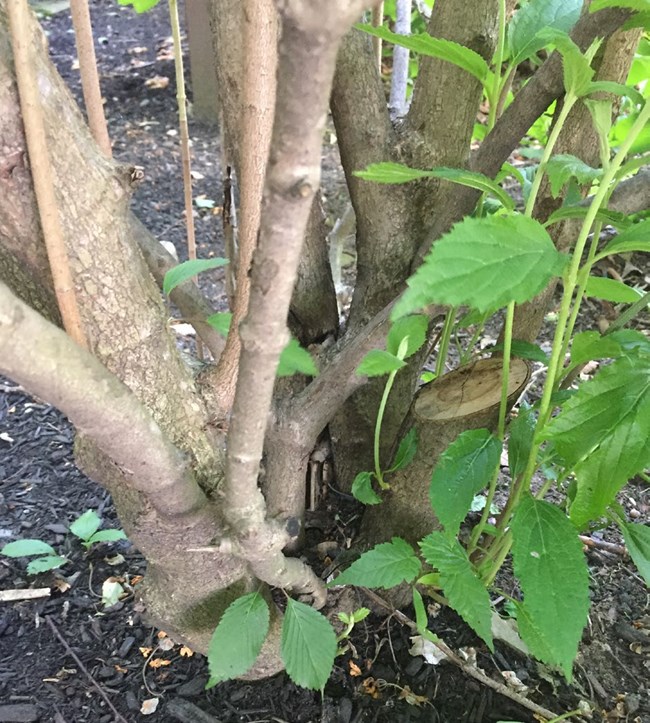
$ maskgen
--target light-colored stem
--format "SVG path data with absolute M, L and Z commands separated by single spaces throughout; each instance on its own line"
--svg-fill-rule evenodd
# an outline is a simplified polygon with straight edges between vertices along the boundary
M 396 44 L 393 48 L 393 58 L 389 107 L 392 118 L 399 118 L 405 116 L 408 110 L 407 93 L 409 70 L 409 50 Z M 396 0 L 396 19 L 394 32 L 405 35 L 409 35 L 411 31 L 411 0 Z
M 179 119 L 180 137 L 186 223 L 186 233 L 188 256 L 190 260 L 197 259 L 193 207 L 193 201 L 191 171 L 191 160 L 185 90 L 181 35 L 177 0 L 169 0 L 169 10 L 174 50 L 177 96 L 176 94 Z M 197 351 L 199 358 L 203 358 L 203 349 L 201 340 L 197 338 Z M 194 277 L 193 281 L 198 287 L 198 277 Z
M 29 158 L 41 224 L 58 304 L 66 331 L 77 344 L 84 347 L 86 342 L 78 307 L 55 190 L 55 180 L 48 149 L 36 71 L 29 45 L 32 37 L 29 21 L 29 11 L 26 0 L 13 0 L 6 4 L 9 20 L 16 75 Z
M 90 129 L 93 137 L 104 154 L 109 158 L 113 155 L 105 117 L 97 68 L 92 29 L 91 19 L 87 0 L 70 0 L 70 7 L 75 36 L 83 95 Z
M 382 58 L 382 39 L 373 35 L 372 42 L 375 59 L 379 73 L 381 74 Z M 383 0 L 372 9 L 372 25 L 375 27 L 379 27 L 383 24 L 384 6 Z

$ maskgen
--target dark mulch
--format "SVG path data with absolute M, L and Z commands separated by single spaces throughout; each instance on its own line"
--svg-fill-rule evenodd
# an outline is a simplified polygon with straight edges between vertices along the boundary
M 97 509 L 108 527 L 119 527 L 108 494 L 77 471 L 72 460 L 73 433 L 67 421 L 51 406 L 30 398 L 10 380 L 0 380 L 0 544 L 23 537 L 41 538 L 70 559 L 58 572 L 28 577 L 22 560 L 0 558 L 0 588 L 53 587 L 49 598 L 0 604 L 0 721 L 52 721 L 56 723 L 107 723 L 116 719 L 107 699 L 127 722 L 141 720 L 142 701 L 161 695 L 153 720 L 233 723 L 237 721 L 316 722 L 457 722 L 534 721 L 532 714 L 467 677 L 451 665 L 432 666 L 409 654 L 409 630 L 394 619 L 371 616 L 353 631 L 353 650 L 340 657 L 323 696 L 296 688 L 283 673 L 259 683 L 230 682 L 204 692 L 208 669 L 202 655 L 184 656 L 179 646 L 152 654 L 170 664 L 151 668 L 141 649 L 156 649 L 160 632 L 148 626 L 132 596 L 108 610 L 101 603 L 101 584 L 111 576 L 137 590 L 138 578 L 145 573 L 145 561 L 128 542 L 104 544 L 88 552 L 66 531 L 70 522 L 87 509 Z M 183 257 L 183 211 L 172 60 L 167 54 L 169 31 L 165 4 L 142 18 L 108 0 L 92 2 L 102 86 L 117 159 L 144 166 L 147 180 L 133 199 L 138 214 L 158 238 L 174 242 Z M 431 628 L 456 647 L 476 646 L 479 665 L 497 680 L 500 671 L 513 670 L 537 703 L 560 713 L 574 709 L 580 700 L 592 701 L 598 710 L 593 720 L 650 722 L 647 590 L 627 560 L 598 550 L 589 553 L 594 604 L 571 687 L 549 671 L 500 644 L 492 655 L 451 611 L 430 618 Z M 219 154 L 213 131 L 191 123 L 195 169 L 204 176 L 195 180 L 195 191 L 221 206 L 221 183 L 218 173 Z M 64 12 L 44 21 L 53 58 L 78 98 L 79 88 L 69 14 Z M 330 507 L 312 519 L 309 546 L 349 534 L 346 515 L 336 519 L 333 499 Z M 198 210 L 197 231 L 201 255 L 220 254 L 220 217 L 209 210 Z M 621 501 L 641 521 L 648 521 L 649 501 L 648 486 L 631 486 Z M 167 88 L 147 88 L 144 81 L 157 76 L 170 78 Z M 336 204 L 341 182 L 335 178 L 327 186 Z M 408 691 L 423 697 L 419 706 L 408 700 Z M 219 305 L 220 286 L 211 286 L 212 297 Z M 330 171 L 335 167 L 335 153 L 324 159 Z M 604 538 L 619 542 L 615 531 L 607 530 Z

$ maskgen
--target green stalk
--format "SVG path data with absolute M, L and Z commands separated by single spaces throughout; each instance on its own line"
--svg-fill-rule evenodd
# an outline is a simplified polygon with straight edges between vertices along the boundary
M 539 415 L 534 436 L 539 438 L 539 433 L 547 422 L 551 412 L 551 399 L 562 360 L 561 356 L 564 338 L 571 307 L 571 303 L 576 286 L 580 267 L 580 263 L 590 230 L 604 201 L 610 192 L 609 187 L 636 138 L 650 118 L 650 101 L 648 101 L 637 118 L 624 142 L 601 180 L 601 185 L 596 193 L 584 219 L 571 260 L 570 266 L 564 277 L 564 290 L 555 333 L 550 363 L 541 401 Z M 510 498 L 508 507 L 512 510 L 525 490 L 529 488 L 536 466 L 537 455 L 542 443 L 538 440 L 532 445 L 527 466 L 514 499 Z M 504 526 L 508 523 L 505 513 L 501 520 Z
M 605 335 L 609 334 L 617 330 L 622 328 L 640 312 L 644 310 L 650 303 L 650 291 L 648 291 L 637 301 L 633 304 L 610 325 L 605 333 Z
M 566 94 L 563 106 L 557 120 L 549 136 L 547 144 L 532 184 L 531 189 L 525 210 L 525 215 L 532 218 L 533 211 L 536 200 L 548 162 L 551 157 L 561 131 L 572 108 L 577 101 L 577 97 L 571 94 Z
M 456 314 L 456 307 L 451 307 L 447 311 L 440 341 L 439 351 L 436 360 L 435 377 L 437 378 L 443 374 L 444 374 L 451 336 Z
M 499 16 L 498 39 L 494 62 L 494 80 L 491 92 L 489 96 L 488 132 L 494 127 L 497 117 L 497 113 L 501 93 L 502 81 L 501 73 L 505 49 L 506 19 L 506 0 L 499 0 Z
M 374 439 L 374 455 L 375 473 L 379 486 L 383 489 L 388 489 L 389 485 L 384 481 L 380 461 L 380 450 L 381 428 L 386 407 L 389 395 L 393 385 L 397 372 L 397 370 L 390 373 L 381 399 L 375 426 Z

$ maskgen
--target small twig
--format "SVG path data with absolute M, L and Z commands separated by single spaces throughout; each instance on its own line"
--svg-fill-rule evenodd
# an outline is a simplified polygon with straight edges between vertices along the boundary
M 579 538 L 582 543 L 588 547 L 602 550 L 622 556 L 627 557 L 628 553 L 625 547 L 620 545 L 602 540 L 595 539 L 589 536 L 579 535 Z
M 72 649 L 61 634 L 53 621 L 49 616 L 45 616 L 45 619 L 55 635 L 64 647 L 67 653 L 71 656 L 90 682 L 96 689 L 115 716 L 116 721 L 120 723 L 128 723 L 124 717 L 119 713 L 106 693 L 90 674 L 85 666 L 77 655 Z
M 29 589 L 13 589 L 0 591 L 0 602 L 10 602 L 36 599 L 49 596 L 51 593 L 50 587 L 45 588 Z
M 494 680 L 474 666 L 464 661 L 440 639 L 435 643 L 445 654 L 451 662 L 469 676 L 500 694 L 507 697 L 531 711 L 549 720 L 557 718 L 557 715 L 516 692 L 505 685 Z M 393 608 L 389 603 L 374 592 L 366 588 L 359 588 L 372 600 L 379 605 L 392 612 L 397 620 L 417 633 L 417 624 L 400 611 Z

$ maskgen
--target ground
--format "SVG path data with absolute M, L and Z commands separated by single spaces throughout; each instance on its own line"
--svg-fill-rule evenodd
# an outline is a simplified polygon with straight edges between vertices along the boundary
M 51 595 L 34 601 L 0 602 L 0 722 L 35 721 L 62 723 L 101 723 L 142 720 L 143 701 L 160 698 L 152 721 L 329 723 L 373 721 L 389 723 L 535 721 L 534 714 L 470 678 L 449 663 L 434 667 L 409 654 L 411 631 L 394 616 L 372 615 L 354 630 L 351 648 L 339 658 L 323 696 L 296 688 L 283 673 L 262 683 L 229 682 L 204 692 L 207 673 L 206 659 L 176 645 L 167 651 L 163 632 L 148 626 L 135 600 L 139 578 L 147 571 L 145 561 L 128 542 L 103 543 L 87 552 L 66 529 L 85 510 L 96 509 L 107 527 L 119 527 L 109 495 L 77 471 L 72 460 L 73 431 L 65 418 L 43 401 L 31 399 L 13 381 L 0 379 L 0 544 L 24 537 L 43 539 L 70 560 L 59 571 L 27 576 L 24 560 L 0 557 L 0 589 L 51 588 Z M 531 700 L 559 714 L 575 709 L 582 700 L 595 705 L 593 721 L 650 721 L 648 687 L 650 632 L 647 589 L 627 558 L 599 547 L 588 550 L 593 604 L 571 687 L 556 674 L 500 643 L 492 655 L 452 612 L 432 613 L 429 626 L 455 648 L 475 646 L 480 667 L 493 679 L 510 670 L 528 687 Z M 112 0 L 97 0 L 92 6 L 102 86 L 116 158 L 145 167 L 146 180 L 133 199 L 137 213 L 160 240 L 172 241 L 183 256 L 183 210 L 170 36 L 164 3 L 150 15 L 138 17 Z M 221 254 L 219 152 L 214 130 L 191 123 L 196 195 L 213 201 L 217 210 L 197 208 L 197 232 L 201 256 Z M 333 493 L 308 521 L 308 554 L 340 548 L 354 532 L 355 507 L 341 508 Z M 80 86 L 68 11 L 43 20 L 54 61 L 78 98 Z M 627 511 L 638 522 L 649 521 L 650 487 L 639 481 L 620 498 Z M 329 215 L 339 208 L 341 183 L 331 148 L 325 156 Z M 118 578 L 132 594 L 107 610 L 101 600 L 102 583 L 110 577 Z M 218 306 L 225 308 L 220 283 L 207 287 Z M 606 529 L 597 538 L 612 543 L 621 543 L 615 530 Z M 509 591 L 507 573 L 500 584 Z M 603 310 L 593 308 L 592 322 Z

